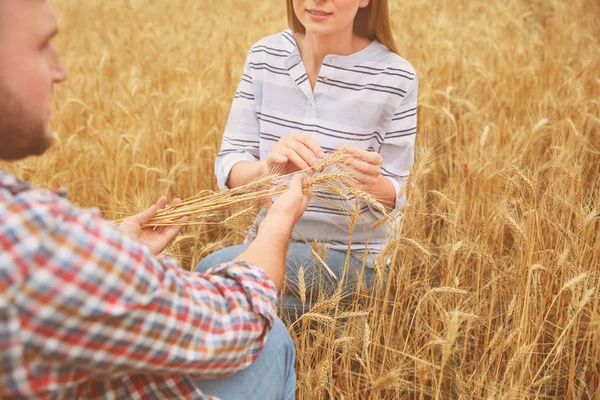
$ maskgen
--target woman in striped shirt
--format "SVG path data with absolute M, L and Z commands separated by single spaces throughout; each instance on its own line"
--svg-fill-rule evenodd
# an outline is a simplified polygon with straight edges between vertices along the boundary
M 221 150 L 216 160 L 215 171 L 220 188 L 233 188 L 250 183 L 273 169 L 289 172 L 307 169 L 329 153 L 345 145 L 354 155 L 346 166 L 360 187 L 397 212 L 404 206 L 405 197 L 396 198 L 408 175 L 414 159 L 414 144 L 417 126 L 417 77 L 412 66 L 397 53 L 390 26 L 387 0 L 287 0 L 289 29 L 261 40 L 250 49 L 224 134 Z M 360 215 L 349 244 L 349 217 L 356 205 L 356 199 L 343 200 L 331 198 L 345 207 L 339 208 L 313 198 L 307 210 L 296 226 L 287 260 L 287 291 L 282 303 L 284 310 L 298 314 L 306 310 L 319 292 L 332 293 L 341 279 L 344 283 L 343 293 L 352 295 L 360 278 L 370 287 L 374 279 L 373 263 L 392 231 L 388 224 L 372 230 L 374 222 L 381 218 L 380 212 L 360 202 Z M 201 271 L 219 263 L 233 260 L 248 244 L 223 249 L 202 260 L 197 269 Z M 325 261 L 336 277 L 325 274 L 304 239 L 311 243 L 315 240 L 327 244 Z M 298 273 L 302 266 L 305 294 L 299 294 Z M 346 260 L 348 245 L 351 249 L 351 258 Z M 252 229 L 247 242 L 257 234 Z M 260 213 L 255 227 L 265 214 Z

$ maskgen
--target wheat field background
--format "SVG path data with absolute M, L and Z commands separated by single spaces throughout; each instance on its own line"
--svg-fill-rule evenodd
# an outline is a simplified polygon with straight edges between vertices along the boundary
M 374 297 L 359 296 L 348 310 L 337 306 L 336 299 L 324 299 L 291 331 L 297 346 L 298 397 L 302 399 L 555 398 L 600 399 L 600 5 L 599 1 L 479 0 L 391 0 L 393 26 L 401 54 L 414 65 L 420 77 L 418 155 L 412 179 L 412 190 L 400 229 L 400 239 L 389 247 L 396 256 L 385 287 Z M 70 79 L 56 90 L 52 127 L 58 138 L 56 146 L 44 157 L 1 166 L 41 186 L 68 188 L 71 200 L 82 206 L 98 206 L 108 219 L 116 219 L 147 206 L 161 195 L 189 197 L 204 189 L 216 189 L 212 166 L 247 51 L 261 37 L 286 29 L 284 0 L 176 0 L 156 2 L 137 0 L 54 0 L 61 31 L 56 43 L 70 72 Z M 210 251 L 241 241 L 243 222 L 222 228 L 188 228 L 170 250 L 188 270 Z

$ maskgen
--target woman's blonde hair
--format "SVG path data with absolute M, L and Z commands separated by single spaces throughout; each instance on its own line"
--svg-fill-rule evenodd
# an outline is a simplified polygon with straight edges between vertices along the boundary
M 354 33 L 359 36 L 364 37 L 370 40 L 377 40 L 394 53 L 398 53 L 395 41 L 392 34 L 389 13 L 388 0 L 370 0 L 369 5 L 359 9 L 354 22 Z M 295 33 L 305 33 L 305 28 L 294 13 L 293 0 L 286 0 L 287 6 L 288 23 L 291 30 Z

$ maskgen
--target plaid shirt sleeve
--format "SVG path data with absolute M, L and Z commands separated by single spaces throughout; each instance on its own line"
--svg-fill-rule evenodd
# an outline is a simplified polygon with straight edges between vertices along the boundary
M 10 245 L 5 244 L 12 264 L 23 267 L 17 304 L 21 312 L 21 338 L 35 357 L 81 371 L 86 371 L 98 377 L 115 378 L 129 374 L 184 374 L 207 378 L 226 376 L 246 367 L 258 357 L 276 313 L 277 294 L 274 285 L 258 267 L 239 262 L 220 265 L 203 275 L 181 270 L 174 260 L 164 256 L 156 258 L 151 255 L 147 247 L 128 238 L 113 224 L 102 219 L 95 211 L 78 209 L 63 199 L 43 197 L 14 202 L 7 214 L 12 216 L 3 228 L 11 239 Z M 62 378 L 45 376 L 45 385 L 50 381 L 60 382 Z

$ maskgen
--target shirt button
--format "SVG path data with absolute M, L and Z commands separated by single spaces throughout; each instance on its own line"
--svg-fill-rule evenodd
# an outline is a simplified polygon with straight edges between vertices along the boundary
M 337 62 L 336 61 L 336 58 L 332 57 L 331 59 L 330 57 L 330 62 L 333 63 Z
M 316 109 L 316 108 L 313 104 L 312 109 L 314 112 Z
M 328 81 L 328 78 L 326 77 L 322 77 L 322 80 L 326 82 Z

